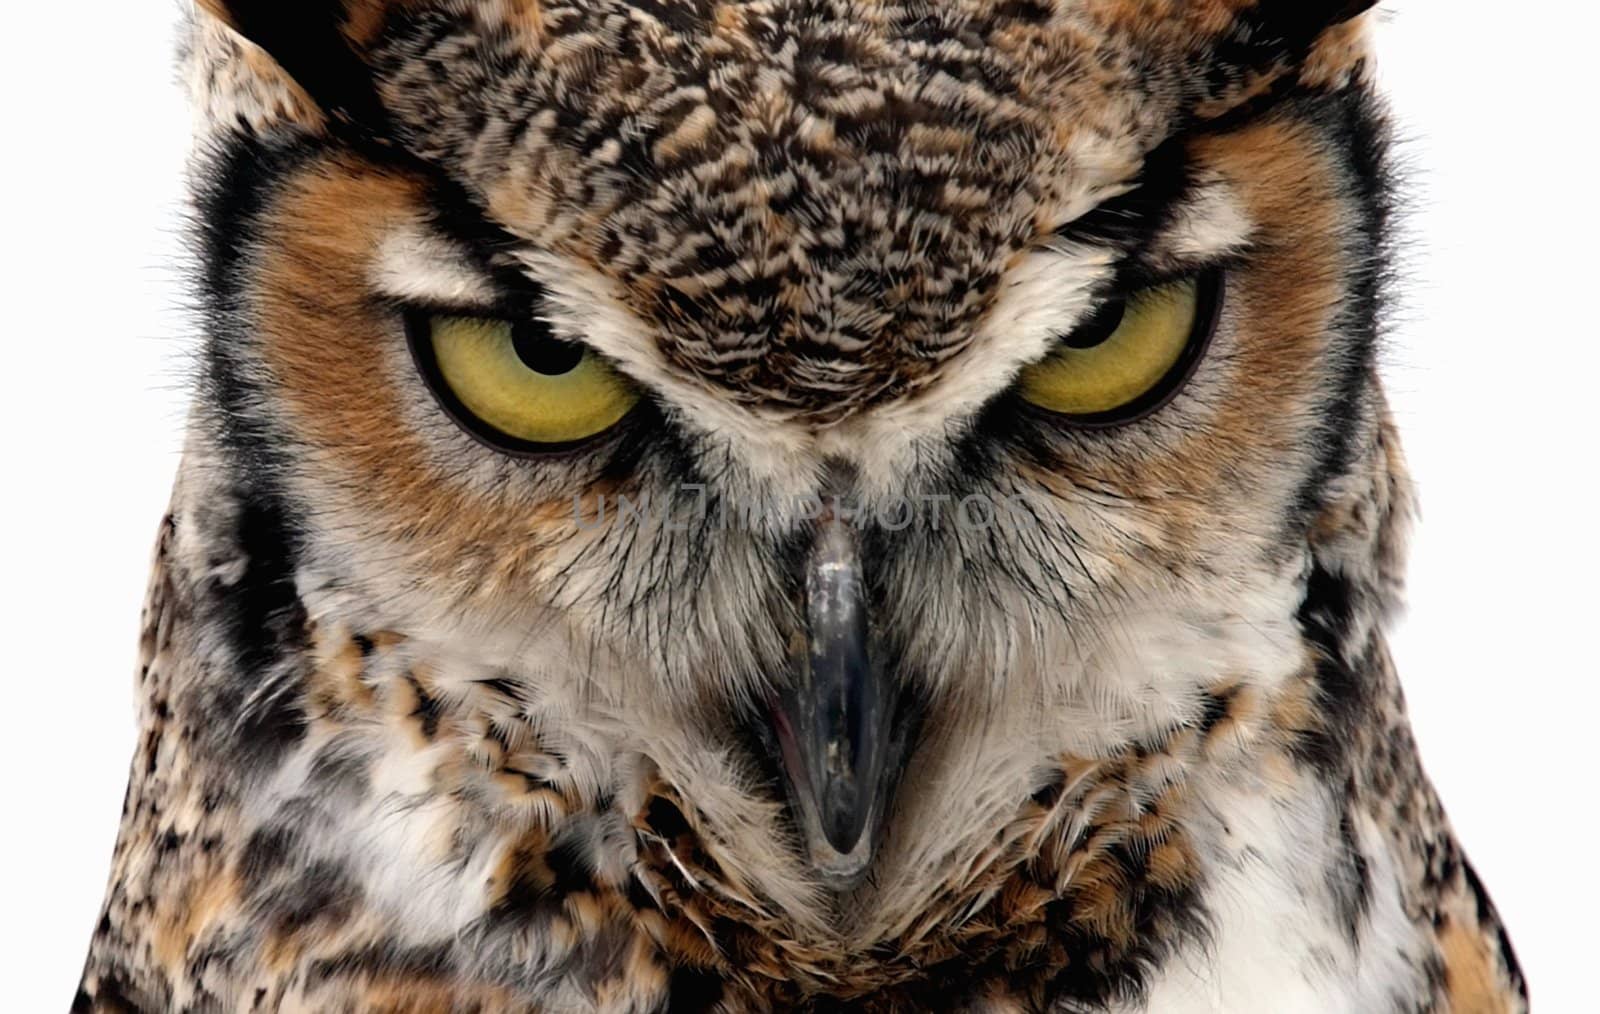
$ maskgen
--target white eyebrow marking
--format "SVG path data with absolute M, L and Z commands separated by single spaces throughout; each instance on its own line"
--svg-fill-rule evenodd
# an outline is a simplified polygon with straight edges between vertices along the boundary
M 381 240 L 374 272 L 373 285 L 386 294 L 400 299 L 456 305 L 490 307 L 496 300 L 498 294 L 489 279 L 473 267 L 470 259 L 461 247 L 428 230 L 418 223 L 410 222 L 392 231 Z
M 1158 257 L 1168 257 L 1187 261 L 1213 259 L 1237 252 L 1248 244 L 1255 227 L 1240 201 L 1233 185 L 1219 178 L 1211 178 L 1200 181 L 1181 203 L 1171 224 L 1156 237 L 1151 253 Z

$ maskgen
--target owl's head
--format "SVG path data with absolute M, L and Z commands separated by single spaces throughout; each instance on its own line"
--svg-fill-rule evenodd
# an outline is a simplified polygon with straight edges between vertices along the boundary
M 609 715 L 613 737 L 686 782 L 719 778 L 759 797 L 767 764 L 820 870 L 846 880 L 868 862 L 885 816 L 992 793 L 1000 771 L 1069 746 L 1086 752 L 1196 718 L 1211 682 L 1284 668 L 1313 555 L 1352 569 L 1390 550 L 1360 515 L 1390 479 L 1373 364 L 1385 208 L 1381 122 L 1364 75 L 1363 3 L 1346 0 L 946 0 L 902 3 L 859 0 L 202 0 L 189 62 L 204 127 L 198 195 L 209 344 L 197 439 L 212 445 L 240 494 L 292 548 L 296 586 L 316 618 L 404 633 L 481 672 L 505 673 L 562 715 Z M 893 786 L 908 757 L 920 773 L 897 804 Z

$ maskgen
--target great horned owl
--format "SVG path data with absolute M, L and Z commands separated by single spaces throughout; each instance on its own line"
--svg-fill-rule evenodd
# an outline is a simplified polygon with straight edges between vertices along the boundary
M 184 53 L 200 122 L 194 204 L 206 342 L 184 462 L 157 549 L 138 680 L 142 727 L 108 896 L 74 1009 L 89 1011 L 1515 1011 L 1527 1002 L 1507 937 L 1422 774 L 1383 637 L 1400 586 L 1409 486 L 1375 371 L 1390 200 L 1383 113 L 1368 76 L 1368 1 L 1321 0 L 201 0 Z

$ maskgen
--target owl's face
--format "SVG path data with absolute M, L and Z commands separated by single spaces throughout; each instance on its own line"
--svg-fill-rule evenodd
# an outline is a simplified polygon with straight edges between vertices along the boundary
M 275 12 L 272 4 L 204 3 L 270 51 L 240 53 L 218 27 L 201 31 L 194 65 L 214 127 L 200 202 L 211 340 L 203 415 L 249 465 L 253 495 L 294 532 L 303 596 L 348 624 L 395 630 L 435 646 L 485 677 L 502 673 L 536 688 L 550 706 L 606 722 L 607 734 L 684 781 L 768 799 L 763 764 L 785 772 L 812 811 L 809 845 L 823 867 L 852 868 L 850 824 L 942 810 L 967 780 L 1020 780 L 1044 752 L 1178 723 L 1200 708 L 1206 680 L 1276 666 L 1291 627 L 1308 534 L 1343 483 L 1381 408 L 1371 372 L 1382 229 L 1378 121 L 1364 85 L 1359 22 L 1346 21 L 1362 5 L 1094 0 L 904 4 L 819 0 L 744 5 L 641 0 L 307 4 L 323 13 Z M 825 752 L 856 750 L 860 800 L 828 797 Z M 941 759 L 951 742 L 987 743 L 993 779 Z

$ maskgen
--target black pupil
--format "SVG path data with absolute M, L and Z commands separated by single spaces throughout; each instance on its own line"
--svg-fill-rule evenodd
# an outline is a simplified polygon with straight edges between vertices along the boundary
M 1090 318 L 1062 339 L 1062 344 L 1068 348 L 1082 350 L 1091 349 L 1107 341 L 1123 321 L 1127 308 L 1127 299 L 1117 298 L 1104 302 Z
M 559 376 L 570 372 L 578 366 L 585 354 L 582 346 L 555 338 L 548 323 L 537 319 L 515 323 L 512 330 L 512 340 L 515 353 L 523 364 L 534 372 L 548 376 Z

